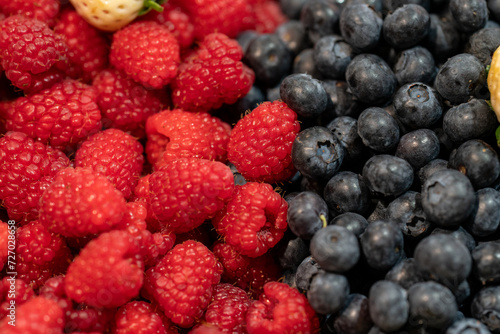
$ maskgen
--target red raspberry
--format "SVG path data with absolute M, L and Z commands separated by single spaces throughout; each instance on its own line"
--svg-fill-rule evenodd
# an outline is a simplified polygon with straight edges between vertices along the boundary
M 148 140 L 146 144 L 146 151 L 149 161 L 157 168 L 169 162 L 182 157 L 193 157 L 211 160 L 225 161 L 227 154 L 227 146 L 231 129 L 229 124 L 223 122 L 217 118 L 205 113 L 193 113 L 177 109 L 172 110 L 166 110 L 154 115 L 147 120 L 146 129 Z
M 211 303 L 207 307 L 204 317 L 205 322 L 216 326 L 224 333 L 246 333 L 245 326 L 245 319 L 246 313 L 251 303 L 251 300 L 245 291 L 228 283 L 222 283 L 215 286 L 214 289 Z
M 78 302 L 84 302 L 90 306 L 111 308 L 123 305 L 133 298 L 137 297 L 143 282 L 144 265 L 139 254 L 140 246 L 136 239 L 126 231 L 116 230 L 102 234 L 88 243 L 70 265 L 65 278 L 65 291 L 67 296 Z
M 2 13 L 8 16 L 17 14 L 36 19 L 45 22 L 50 26 L 54 25 L 56 16 L 59 14 L 60 5 L 58 0 L 0 0 L 0 6 Z
M 113 40 L 111 46 L 110 59 L 110 63 L 118 69 L 123 70 L 136 81 L 147 87 L 159 89 L 166 85 L 176 76 L 179 63 L 180 62 L 179 45 L 175 37 L 170 33 L 168 28 L 153 21 L 139 21 L 131 24 L 113 34 Z
M 264 287 L 264 293 L 260 296 L 259 300 L 254 302 L 249 308 L 246 317 L 248 334 L 272 334 L 315 333 L 319 332 L 319 321 L 314 311 L 310 305 L 306 297 L 297 290 L 283 283 L 275 282 L 268 282 Z
M 65 149 L 69 146 L 73 147 L 101 128 L 101 114 L 96 102 L 97 94 L 95 88 L 71 79 L 67 79 L 49 88 L 31 96 L 18 98 L 8 117 L 6 125 L 8 130 L 24 132 L 29 136 L 56 148 Z
M 151 175 L 149 182 L 151 196 L 150 200 L 153 212 L 160 221 L 167 225 L 167 229 L 177 233 L 187 232 L 201 225 L 205 220 L 213 217 L 217 211 L 222 209 L 231 196 L 234 186 L 233 175 L 229 167 L 219 162 L 192 158 L 181 158 L 166 165 Z
M 141 174 L 144 161 L 143 152 L 143 148 L 137 139 L 126 133 L 117 129 L 109 129 L 93 135 L 84 141 L 76 153 L 75 158 L 75 167 L 86 167 L 91 169 L 98 174 L 107 177 L 111 182 L 123 195 L 126 199 L 130 197 L 134 189 Z
M 9 100 L 7 101 L 0 101 L 0 134 L 4 134 L 7 132 L 6 129 L 6 120 L 7 116 L 9 113 L 9 109 L 13 107 L 15 102 L 15 100 Z M 0 91 L 3 90 L 3 87 L 0 87 Z M 0 76 L 1 74 L 1 65 L 0 67 Z
M 39 296 L 29 300 L 16 308 L 15 323 L 15 327 L 8 323 L 12 320 L 7 317 L 0 321 L 0 332 L 3 334 L 36 334 L 45 333 L 50 334 L 63 333 L 64 319 L 63 311 L 58 305 L 56 301 Z
M 9 276 L 5 276 L 0 282 L 0 319 L 12 314 L 15 315 L 17 307 L 24 303 L 35 296 L 33 289 L 23 280 L 18 278 L 14 278 Z M 12 306 L 11 301 L 14 301 L 14 307 Z
M 126 210 L 126 202 L 123 196 L 111 183 L 106 177 L 98 175 L 88 168 L 65 168 L 58 173 L 54 181 L 47 189 L 41 198 L 40 221 L 52 231 L 70 237 L 74 236 L 78 237 L 110 230 L 120 223 Z
M 145 137 L 145 124 L 148 117 L 162 110 L 168 106 L 169 102 L 169 96 L 163 91 L 147 89 L 122 72 L 113 68 L 101 71 L 94 79 L 93 86 L 98 90 L 98 95 L 97 102 L 102 113 L 104 127 L 117 128 L 130 133 L 135 136 L 140 137 Z
M 0 220 L 0 271 L 6 266 L 8 258 L 8 254 L 9 236 L 10 235 L 9 230 L 9 226 L 7 223 Z M 13 240 L 14 234 L 12 238 L 11 236 L 11 243 L 14 244 L 14 238 Z
M 60 151 L 50 147 L 29 137 L 25 134 L 20 132 L 8 132 L 0 140 L 0 197 L 8 213 L 10 218 L 23 224 L 38 218 L 39 202 L 40 198 L 45 190 L 53 181 L 57 172 L 61 169 L 69 166 L 70 162 L 68 158 Z
M 212 222 L 217 231 L 224 237 L 226 242 L 234 247 L 244 255 L 255 257 L 265 254 L 268 250 L 276 245 L 278 241 L 282 238 L 287 227 L 287 203 L 278 193 L 274 191 L 271 185 L 265 183 L 249 182 L 242 186 L 235 186 L 233 197 L 227 204 L 225 208 L 218 213 Z
M 221 107 L 224 103 L 229 104 L 235 103 L 239 98 L 246 95 L 254 83 L 255 77 L 254 72 L 241 62 L 243 52 L 237 41 L 229 38 L 225 35 L 220 33 L 213 33 L 206 36 L 196 50 L 183 61 L 179 67 L 179 73 L 172 83 L 172 99 L 175 106 L 188 111 L 207 111 Z
M 279 3 L 272 0 L 263 1 L 253 5 L 255 25 L 255 29 L 254 30 L 261 34 L 269 33 L 273 33 L 277 27 L 284 23 L 288 20 L 282 11 Z
M 67 47 L 61 37 L 57 35 L 51 30 L 47 24 L 38 20 L 19 15 L 13 15 L 0 22 L 0 51 L 1 64 L 5 71 L 7 78 L 11 80 L 13 85 L 28 93 L 32 93 L 51 86 L 55 83 L 63 79 L 64 75 L 63 71 L 67 69 L 68 63 L 66 56 L 67 51 Z
M 300 129 L 296 113 L 282 101 L 262 103 L 238 122 L 232 131 L 228 147 L 228 158 L 246 180 L 270 183 L 288 181 L 296 172 L 291 157 L 292 145 Z
M 141 178 L 140 178 L 134 190 L 133 201 L 142 203 L 146 207 L 147 211 L 146 221 L 148 230 L 155 232 L 159 232 L 165 229 L 164 228 L 163 224 L 161 224 L 151 208 L 150 194 L 149 187 L 149 181 L 151 174 L 148 174 Z
M 16 270 L 19 278 L 24 280 L 28 283 L 35 289 L 43 285 L 46 280 L 55 275 L 61 274 L 65 272 L 72 258 L 70 250 L 63 239 L 58 235 L 49 231 L 46 227 L 37 221 L 32 222 L 17 229 L 17 246 L 16 250 L 17 262 L 17 266 Z
M 190 327 L 200 320 L 211 299 L 214 285 L 219 284 L 222 267 L 213 254 L 207 247 L 197 241 L 187 241 L 174 247 L 157 265 L 146 272 L 144 287 L 144 296 L 157 302 L 166 315 L 173 323 L 186 328 Z
M 132 301 L 121 307 L 116 314 L 115 323 L 112 333 L 115 334 L 165 334 L 166 330 L 161 317 L 158 313 L 154 311 L 152 305 L 146 302 L 140 301 Z
M 218 328 L 218 327 L 207 323 L 203 323 L 202 325 L 196 326 L 190 331 L 189 330 L 189 334 L 221 334 L 225 333 Z
M 74 79 L 82 78 L 84 82 L 91 82 L 96 75 L 107 66 L 109 49 L 109 43 L 102 33 L 89 24 L 73 9 L 67 8 L 61 14 L 53 30 L 62 36 L 68 47 L 68 51 L 67 55 L 70 62 L 70 68 L 67 73 Z

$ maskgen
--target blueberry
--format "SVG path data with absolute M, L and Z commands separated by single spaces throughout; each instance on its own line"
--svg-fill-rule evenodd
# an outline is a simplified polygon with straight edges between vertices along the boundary
M 369 159 L 364 165 L 362 175 L 365 182 L 369 189 L 379 196 L 387 197 L 398 196 L 409 190 L 413 182 L 414 173 L 410 164 L 406 161 L 400 158 L 390 155 L 376 155 Z
M 323 77 L 317 69 L 314 60 L 314 49 L 308 48 L 299 53 L 293 60 L 293 73 L 301 73 L 308 74 L 315 78 L 319 79 Z
M 490 284 L 498 284 L 500 281 L 500 243 L 496 242 L 486 242 L 479 245 L 472 251 L 473 265 L 473 271 L 474 275 L 483 285 Z
M 400 86 L 409 83 L 421 82 L 427 84 L 431 84 L 437 73 L 434 59 L 431 53 L 425 48 L 421 46 L 416 46 L 399 52 L 394 61 L 393 70 Z
M 327 105 L 328 95 L 319 81 L 306 74 L 290 74 L 282 82 L 280 88 L 280 97 L 287 105 L 299 115 L 305 117 L 317 117 L 324 111 Z
M 475 319 L 471 318 L 467 318 L 460 320 L 456 321 L 446 330 L 445 334 L 490 334 L 488 327 L 487 327 L 479 321 Z
M 466 220 L 469 215 L 473 212 L 476 201 L 476 195 L 473 187 L 469 179 L 465 175 L 455 170 L 447 169 L 433 173 L 424 184 L 422 188 L 422 206 L 428 218 L 437 225 L 445 227 L 456 226 Z
M 498 0 L 490 0 L 488 1 L 487 2 L 488 8 L 490 12 L 491 18 L 497 20 L 495 21 L 499 21 L 500 17 L 500 1 Z
M 450 155 L 449 162 L 449 167 L 456 169 L 468 177 L 474 187 L 477 189 L 483 188 L 491 185 L 500 175 L 500 161 L 497 153 L 492 147 L 482 140 L 473 139 L 462 144 Z
M 340 311 L 343 307 L 350 291 L 349 282 L 345 276 L 320 270 L 312 279 L 307 295 L 308 300 L 312 308 L 319 314 L 331 314 Z
M 421 185 L 423 185 L 430 176 L 431 175 L 435 172 L 441 170 L 448 169 L 448 162 L 447 160 L 439 159 L 434 159 L 418 170 L 417 175 L 419 179 Z
M 298 237 L 293 237 L 287 239 L 285 244 L 280 248 L 279 262 L 281 266 L 285 269 L 296 269 L 305 258 L 310 255 L 309 247 L 303 239 Z
M 412 239 L 418 239 L 423 237 L 429 233 L 432 225 L 430 221 L 426 217 L 421 205 L 421 198 L 420 193 L 413 191 L 407 191 L 407 192 L 393 200 L 387 207 L 386 218 L 398 224 L 400 227 L 404 235 Z
M 458 52 L 458 50 L 462 47 L 461 42 L 461 35 L 456 29 L 453 21 L 439 16 L 434 13 L 430 13 L 430 28 L 426 38 L 422 41 L 422 45 L 428 49 L 434 56 L 436 60 L 445 60 Z
M 409 304 L 406 290 L 399 285 L 390 281 L 382 280 L 373 284 L 369 293 L 369 310 L 371 318 L 377 327 L 386 332 L 393 332 L 402 328 L 407 322 L 409 314 Z
M 402 49 L 408 48 L 415 45 L 424 39 L 430 30 L 430 19 L 429 14 L 425 8 L 416 4 L 405 4 L 391 12 L 386 16 L 383 22 L 383 34 L 384 38 L 389 44 L 395 48 Z
M 361 54 L 354 57 L 346 69 L 346 80 L 352 92 L 361 102 L 374 105 L 380 105 L 386 103 L 392 97 L 397 85 L 397 80 L 392 70 L 386 62 L 379 56 L 372 54 Z
M 431 3 L 431 1 L 429 0 L 383 0 L 383 6 L 386 11 L 394 11 L 398 8 L 403 6 L 407 4 L 415 4 L 419 5 L 423 7 L 428 11 L 429 11 Z
M 435 86 L 440 95 L 454 105 L 467 102 L 471 96 L 481 98 L 486 97 L 487 92 L 486 75 L 486 71 L 484 66 L 479 59 L 472 55 L 465 53 L 461 53 L 450 58 L 442 65 L 436 77 Z
M 337 172 L 341 165 L 344 157 L 345 151 L 341 144 L 331 132 L 326 127 L 315 126 L 307 129 L 300 132 L 295 139 L 292 146 L 292 161 L 294 165 L 301 174 L 312 179 L 323 180 L 328 180 Z
M 347 212 L 337 216 L 331 220 L 330 225 L 335 225 L 344 227 L 353 233 L 358 238 L 365 230 L 368 225 L 368 221 L 362 215 L 355 213 L 351 212 Z
M 495 114 L 488 105 L 484 99 L 471 99 L 470 101 L 451 108 L 447 111 L 443 118 L 443 129 L 448 137 L 454 142 L 461 143 L 471 139 L 482 139 L 489 135 L 497 127 L 498 123 Z
M 435 282 L 429 281 L 425 282 L 420 282 L 413 285 L 408 289 L 408 298 L 410 306 L 410 313 L 409 318 L 411 323 L 425 327 L 429 327 L 439 329 L 445 329 L 452 324 L 457 314 L 458 308 L 455 297 L 451 291 L 445 286 Z
M 492 188 L 484 188 L 477 191 L 477 195 L 478 203 L 471 219 L 465 223 L 471 234 L 477 237 L 485 237 L 495 233 L 500 225 L 500 192 Z
M 295 20 L 291 20 L 282 24 L 276 28 L 275 33 L 278 36 L 291 52 L 294 56 L 298 54 L 309 46 L 308 38 L 304 27 L 300 21 Z
M 475 295 L 471 303 L 471 313 L 472 317 L 480 321 L 487 326 L 492 333 L 500 333 L 500 286 L 492 286 L 488 287 L 485 287 L 478 291 Z
M 345 3 L 344 9 L 348 6 L 358 4 L 366 4 L 373 8 L 375 11 L 381 13 L 383 9 L 383 0 L 346 0 Z
M 327 224 L 329 218 L 328 215 L 328 208 L 326 203 L 320 196 L 313 192 L 308 191 L 301 192 L 289 201 L 287 216 L 288 225 L 291 231 L 298 237 L 308 240 L 312 238 L 315 233 Z
M 378 44 L 381 34 L 383 22 L 380 14 L 374 8 L 367 4 L 359 3 L 355 4 L 349 3 L 342 11 L 339 24 L 341 33 L 344 38 L 358 53 L 363 52 L 367 52 L 373 49 Z
M 437 122 L 442 117 L 442 108 L 440 98 L 436 91 L 429 86 L 423 83 L 408 83 L 400 87 L 395 94 L 394 99 L 394 109 L 399 120 L 405 125 L 413 129 L 428 128 Z
M 267 100 L 264 93 L 257 85 L 253 85 L 248 93 L 233 104 L 224 106 L 220 109 L 218 111 L 215 115 L 221 118 L 228 123 L 234 124 L 241 119 L 242 113 L 255 109 L 258 105 Z
M 326 185 L 324 191 L 324 198 L 329 208 L 339 214 L 347 212 L 352 212 L 362 214 L 366 212 L 370 205 L 370 195 L 369 190 L 359 175 L 349 171 L 342 171 L 333 176 Z
M 484 27 L 488 19 L 488 11 L 487 4 L 485 0 L 450 0 L 449 7 L 450 11 L 457 23 L 457 28 L 461 31 L 467 33 L 471 33 L 476 31 Z
M 341 10 L 340 7 L 331 1 L 325 0 L 310 0 L 306 2 L 301 11 L 300 20 L 304 26 L 311 42 L 316 43 L 321 37 L 333 34 L 338 30 L 338 24 Z
M 358 127 L 357 123 L 357 119 L 349 116 L 340 116 L 335 118 L 330 122 L 326 126 L 337 138 L 346 150 L 345 162 L 353 162 L 363 157 L 363 154 L 365 154 L 366 148 L 363 143 L 362 140 L 357 131 Z
M 440 144 L 439 139 L 433 131 L 428 129 L 418 129 L 402 136 L 397 147 L 395 155 L 408 161 L 415 171 L 419 169 L 437 157 L 440 151 Z
M 237 38 L 236 40 L 241 47 L 244 54 L 248 48 L 249 44 L 259 35 L 256 31 L 252 30 L 247 30 L 238 34 Z
M 355 55 L 353 49 L 340 35 L 329 35 L 321 38 L 314 46 L 314 59 L 316 67 L 322 74 L 325 78 L 338 79 L 342 79 L 345 77 L 345 73 L 347 66 Z
M 461 226 L 458 226 L 460 227 L 454 229 L 436 228 L 431 232 L 431 235 L 442 234 L 448 235 L 454 238 L 458 241 L 462 243 L 469 251 L 470 253 L 476 246 L 476 242 L 473 236 L 466 230 Z
M 366 333 L 371 327 L 373 323 L 369 313 L 369 301 L 367 297 L 361 294 L 355 293 L 349 295 L 346 302 L 346 306 L 340 311 L 338 316 L 336 316 L 333 325 L 335 332 L 345 334 L 357 334 Z
M 400 134 L 399 127 L 395 119 L 383 109 L 379 107 L 371 107 L 366 109 L 359 115 L 358 122 L 358 133 L 361 138 L 364 145 L 372 149 L 377 152 L 383 153 L 391 150 L 397 146 L 400 138 Z
M 465 52 L 473 55 L 479 59 L 484 65 L 490 65 L 493 53 L 500 45 L 500 28 L 485 28 L 479 30 L 469 37 L 468 41 L 465 47 Z
M 311 256 L 307 256 L 299 265 L 296 272 L 295 276 L 295 280 L 296 284 L 298 290 L 303 292 L 309 290 L 310 284 L 313 276 L 319 272 L 320 268 L 317 262 Z
M 302 10 L 303 6 L 307 3 L 308 0 L 279 0 L 281 10 L 288 18 L 292 20 L 294 19 L 298 19 Z
M 348 86 L 346 82 L 342 81 L 324 80 L 322 83 L 325 90 L 329 96 L 330 100 L 329 104 L 325 112 L 326 116 L 330 116 L 330 120 L 332 118 L 343 116 L 358 117 L 362 110 L 364 109 L 362 105 L 353 95 L 350 91 Z
M 472 265 L 472 259 L 469 251 L 463 243 L 455 239 L 453 236 L 445 234 L 431 234 L 419 242 L 414 251 L 414 256 L 418 270 L 424 278 L 432 279 L 450 288 L 457 287 L 460 283 L 466 279 L 471 271 Z
M 417 283 L 425 281 L 418 270 L 416 266 L 414 258 L 407 258 L 397 264 L 386 273 L 385 280 L 390 281 L 396 283 L 405 289 L 409 289 L 413 285 Z
M 404 246 L 403 235 L 401 231 L 397 225 L 391 222 L 383 221 L 380 220 L 370 223 L 360 237 L 360 241 L 362 252 L 369 266 L 374 269 L 382 271 L 388 270 L 396 264 L 404 256 L 403 247 Z
M 373 210 L 367 218 L 367 220 L 369 223 L 373 222 L 377 220 L 385 220 L 387 215 L 387 208 L 391 201 L 390 199 L 378 198 L 380 199 L 373 198 L 372 201 L 375 201 Z

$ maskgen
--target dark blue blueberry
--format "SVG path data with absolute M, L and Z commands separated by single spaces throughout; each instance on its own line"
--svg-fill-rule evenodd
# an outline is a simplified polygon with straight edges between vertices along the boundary
M 336 333 L 349 334 L 359 334 L 366 333 L 371 327 L 373 323 L 369 313 L 369 301 L 367 297 L 361 294 L 355 293 L 349 295 L 346 302 L 346 306 L 340 311 L 338 315 L 334 318 L 333 327 Z
M 307 295 L 308 300 L 312 308 L 318 313 L 323 315 L 336 313 L 342 309 L 348 296 L 350 291 L 349 282 L 345 276 L 320 270 L 312 279 Z
M 385 280 L 394 282 L 398 284 L 405 289 L 409 289 L 413 284 L 425 281 L 418 270 L 416 266 L 414 258 L 407 258 L 397 264 L 386 273 Z
M 500 224 L 500 192 L 492 188 L 484 188 L 477 191 L 478 203 L 471 219 L 465 223 L 470 233 L 476 237 L 485 237 L 491 235 L 497 231 Z
M 323 227 L 326 226 L 329 218 L 328 213 L 328 207 L 324 200 L 318 194 L 308 191 L 300 193 L 289 201 L 287 216 L 288 226 L 295 235 L 301 238 L 308 240 L 312 238 L 315 233 Z
M 299 19 L 300 18 L 300 14 L 304 5 L 305 5 L 308 0 L 279 0 L 281 10 L 288 18 L 292 20 L 295 19 Z
M 451 108 L 446 113 L 443 118 L 443 129 L 448 137 L 454 142 L 461 143 L 471 139 L 482 139 L 490 135 L 496 128 L 498 124 L 495 114 L 488 105 L 484 99 L 471 99 L 470 101 Z
M 281 83 L 279 83 L 279 84 L 273 87 L 268 87 L 268 89 L 266 91 L 267 100 L 270 101 L 275 101 L 280 99 L 280 91 Z
M 315 126 L 307 129 L 300 132 L 295 139 L 292 146 L 292 161 L 294 165 L 301 174 L 309 178 L 319 180 L 329 180 L 339 169 L 344 158 L 345 150 L 335 136 L 326 127 Z
M 244 54 L 248 48 L 249 44 L 259 35 L 256 31 L 252 30 L 247 30 L 238 34 L 237 38 L 236 40 L 241 47 Z
M 470 253 L 476 246 L 476 242 L 473 236 L 466 230 L 461 226 L 457 227 L 459 228 L 450 229 L 440 228 L 439 227 L 434 229 L 431 233 L 431 235 L 442 234 L 450 235 L 452 237 L 463 244 L 469 251 Z
M 332 225 L 342 226 L 349 230 L 358 238 L 365 230 L 368 225 L 368 221 L 361 215 L 356 213 L 350 212 L 346 212 L 335 217 L 329 224 Z
M 359 53 L 362 52 L 367 52 L 375 48 L 379 41 L 381 34 L 383 21 L 380 14 L 374 8 L 367 4 L 360 3 L 354 4 L 350 3 L 345 6 L 340 16 L 340 31 L 345 40 Z
M 485 65 L 490 65 L 493 53 L 500 45 L 500 28 L 484 28 L 479 30 L 469 37 L 468 41 L 465 47 L 465 52 L 473 55 L 481 61 Z
M 342 171 L 333 176 L 326 185 L 324 191 L 324 198 L 329 208 L 339 214 L 347 212 L 351 212 L 363 214 L 369 209 L 370 203 L 370 192 L 360 176 L 358 174 L 348 171 Z
M 363 143 L 357 131 L 358 128 L 356 119 L 352 117 L 348 116 L 340 116 L 335 118 L 329 123 L 326 126 L 337 138 L 342 144 L 346 151 L 345 162 L 353 162 L 358 160 L 358 158 L 362 158 L 365 153 L 366 155 L 366 148 Z
M 408 301 L 408 296 L 406 290 L 399 285 L 393 282 L 385 280 L 380 280 L 373 284 L 369 293 L 369 309 L 370 315 L 375 325 L 380 329 L 387 332 L 393 332 L 402 328 L 408 320 L 410 309 L 410 305 Z
M 416 247 L 414 252 L 414 256 L 418 270 L 424 278 L 434 280 L 450 288 L 457 287 L 460 283 L 466 279 L 471 271 L 472 265 L 472 260 L 470 252 L 463 243 L 457 240 L 453 236 L 446 234 L 431 234 L 420 241 Z
M 307 35 L 304 27 L 300 21 L 295 20 L 291 20 L 282 24 L 276 28 L 275 33 L 284 43 L 288 48 L 294 56 L 295 56 L 308 47 L 310 43 L 309 43 Z
M 421 82 L 427 84 L 431 84 L 433 81 L 437 73 L 434 59 L 431 53 L 425 48 L 421 46 L 417 46 L 404 50 L 397 54 L 393 66 L 393 70 L 400 86 L 409 83 Z
M 301 10 L 300 20 L 305 28 L 311 42 L 315 44 L 321 37 L 333 34 L 338 31 L 338 24 L 340 16 L 341 8 L 331 1 L 325 0 L 308 0 Z
M 435 282 L 428 281 L 426 282 L 420 282 L 413 285 L 408 289 L 408 298 L 410 306 L 410 312 L 409 319 L 410 323 L 421 326 L 444 330 L 454 322 L 458 309 L 455 297 L 451 291 L 445 286 Z
M 354 52 L 350 44 L 347 43 L 342 36 L 336 35 L 329 35 L 321 38 L 314 46 L 314 59 L 316 67 L 325 78 L 338 79 L 342 79 L 345 77 L 345 73 L 347 66 L 354 56 Z
M 404 257 L 404 250 L 403 252 L 404 241 L 402 232 L 396 224 L 391 222 L 381 220 L 370 223 L 360 237 L 360 243 L 363 254 L 369 266 L 374 269 L 382 271 L 388 270 L 391 268 Z
M 395 197 L 400 195 L 409 190 L 413 182 L 414 174 L 412 167 L 408 162 L 400 158 L 390 155 L 376 155 L 369 159 L 364 165 L 362 175 L 365 182 L 369 189 L 379 196 L 386 197 Z
M 375 11 L 381 13 L 383 9 L 383 0 L 348 0 L 346 1 L 345 2 L 344 9 L 348 6 L 358 4 L 366 4 L 373 8 Z
M 291 269 L 295 270 L 306 257 L 310 255 L 309 248 L 305 241 L 301 238 L 292 236 L 286 239 L 282 244 L 279 250 L 279 262 L 281 266 L 285 269 Z
M 233 174 L 234 180 L 235 185 L 243 185 L 247 183 L 247 182 L 243 176 L 241 174 L 236 168 L 233 164 L 229 164 L 229 166 Z
M 431 222 L 427 219 L 421 205 L 421 198 L 420 193 L 413 191 L 407 191 L 407 192 L 393 200 L 388 206 L 386 212 L 386 219 L 390 220 L 398 224 L 405 236 L 411 239 L 419 239 L 430 233 L 430 230 L 432 226 Z
M 267 100 L 265 95 L 261 89 L 257 85 L 253 85 L 248 93 L 237 101 L 236 103 L 229 105 L 225 105 L 221 108 L 214 112 L 213 114 L 222 119 L 226 122 L 230 124 L 234 124 L 238 122 L 241 118 L 245 111 L 249 111 L 254 109 L 261 103 Z
M 449 162 L 449 167 L 456 169 L 468 177 L 474 187 L 478 189 L 490 186 L 500 175 L 500 161 L 497 153 L 492 147 L 482 140 L 473 139 L 462 144 L 450 155 Z
M 434 159 L 421 168 L 419 170 L 417 174 L 419 180 L 421 185 L 423 185 L 430 176 L 431 175 L 435 172 L 441 170 L 448 169 L 448 161 L 441 159 Z
M 292 62 L 293 58 L 291 52 L 278 36 L 274 34 L 261 34 L 256 37 L 250 42 L 244 55 L 244 61 L 255 72 L 256 80 L 262 85 L 266 87 L 271 87 L 277 85 L 288 73 L 292 66 Z
M 367 221 L 370 223 L 375 221 L 378 220 L 385 220 L 386 218 L 387 212 L 387 208 L 390 203 L 391 199 L 379 198 L 374 198 L 371 200 L 375 200 L 375 204 L 373 210 L 369 216 L 367 217 Z
M 488 8 L 490 12 L 490 18 L 494 19 L 498 22 L 500 18 L 500 1 L 498 0 L 491 0 L 487 1 Z
M 328 95 L 319 81 L 306 74 L 291 74 L 282 81 L 280 88 L 280 97 L 287 105 L 299 115 L 303 117 L 318 117 L 326 108 L 328 99 Z
M 433 88 L 423 83 L 408 83 L 400 87 L 395 94 L 394 99 L 394 109 L 399 120 L 405 125 L 411 128 L 417 129 L 422 128 L 429 128 L 441 118 L 442 114 L 442 108 L 439 96 Z
M 307 256 L 299 265 L 296 272 L 295 277 L 296 286 L 299 291 L 304 292 L 309 290 L 310 284 L 313 276 L 319 272 L 320 268 L 317 262 L 311 256 Z
M 489 328 L 479 321 L 479 320 L 471 318 L 466 318 L 454 322 L 446 331 L 445 334 L 490 334 Z
M 435 88 L 442 97 L 454 105 L 467 102 L 472 97 L 483 98 L 487 98 L 486 69 L 479 59 L 472 55 L 465 53 L 461 53 L 450 58 L 442 65 L 436 77 L 435 84 Z
M 479 245 L 472 251 L 473 267 L 473 271 L 474 275 L 483 285 L 490 284 L 498 284 L 500 281 L 500 243 L 495 241 L 491 242 L 486 242 Z
M 494 29 L 500 28 L 500 24 L 498 22 L 491 19 L 489 19 L 483 28 L 483 29 L 496 28 Z
M 450 11 L 457 23 L 457 29 L 463 32 L 467 33 L 471 33 L 476 31 L 484 27 L 488 19 L 488 13 L 487 2 L 484 0 L 450 0 L 449 7 Z
M 419 5 L 423 7 L 428 11 L 430 10 L 431 4 L 430 6 L 431 1 L 429 0 L 383 0 L 383 6 L 385 11 L 393 11 L 402 6 L 408 4 L 415 4 Z
M 473 187 L 469 179 L 465 175 L 455 170 L 447 169 L 433 173 L 424 184 L 422 188 L 422 206 L 428 218 L 434 223 L 440 226 L 446 227 L 457 226 L 467 219 L 474 209 L 476 201 L 476 195 Z
M 395 155 L 409 162 L 410 164 L 416 171 L 437 157 L 440 151 L 440 144 L 439 139 L 434 131 L 427 129 L 417 129 L 402 136 L 397 147 Z
M 462 306 L 465 301 L 471 296 L 471 288 L 467 280 L 463 280 L 459 285 L 459 286 L 449 290 L 455 295 L 455 296 L 457 303 L 457 305 Z
M 371 107 L 366 109 L 359 115 L 358 122 L 358 133 L 361 138 L 364 145 L 377 152 L 383 153 L 390 151 L 396 147 L 400 138 L 400 134 L 399 127 L 395 119 L 383 109 L 379 107 Z
M 385 103 L 392 97 L 397 85 L 397 80 L 392 70 L 386 62 L 379 56 L 372 54 L 360 54 L 353 58 L 346 70 L 346 80 L 353 94 L 363 103 L 375 105 L 381 105 Z
M 383 22 L 383 35 L 385 40 L 393 47 L 399 49 L 404 49 L 415 45 L 424 39 L 430 30 L 430 19 L 429 14 L 425 8 L 416 4 L 405 4 L 387 15 Z
M 362 105 L 353 95 L 349 90 L 349 88 L 346 82 L 342 81 L 324 80 L 322 83 L 325 90 L 329 96 L 330 101 L 324 114 L 329 120 L 338 117 L 343 116 L 358 117 L 362 110 L 364 109 Z
M 492 333 L 500 333 L 500 286 L 491 286 L 489 287 L 485 287 L 478 291 L 475 295 L 471 303 L 471 313 L 472 317 L 479 320 L 489 328 Z
M 422 41 L 422 45 L 428 49 L 434 56 L 436 60 L 444 61 L 458 52 L 462 46 L 461 35 L 456 29 L 453 21 L 449 20 L 434 13 L 430 13 L 430 27 L 429 32 L 425 39 Z
M 314 58 L 314 48 L 307 48 L 299 53 L 294 59 L 293 64 L 293 73 L 301 73 L 308 74 L 315 78 L 319 79 L 323 77 L 317 69 L 315 65 Z

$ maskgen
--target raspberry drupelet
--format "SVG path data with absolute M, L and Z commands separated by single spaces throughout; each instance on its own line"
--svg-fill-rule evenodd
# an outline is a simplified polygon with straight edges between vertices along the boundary
M 17 15 L 22 15 L 26 17 L 36 19 L 47 23 L 51 27 L 55 24 L 56 18 L 60 10 L 60 2 L 57 0 L 0 0 L 0 7 L 2 11 L 6 16 Z

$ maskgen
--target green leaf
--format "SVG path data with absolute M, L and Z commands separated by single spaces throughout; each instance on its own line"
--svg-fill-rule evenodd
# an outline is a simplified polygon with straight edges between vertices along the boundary
M 163 11 L 163 7 L 161 5 L 167 1 L 165 0 L 144 0 L 144 3 L 143 7 L 139 13 L 139 16 L 147 14 L 149 11 L 154 10 L 158 12 L 162 12 Z

